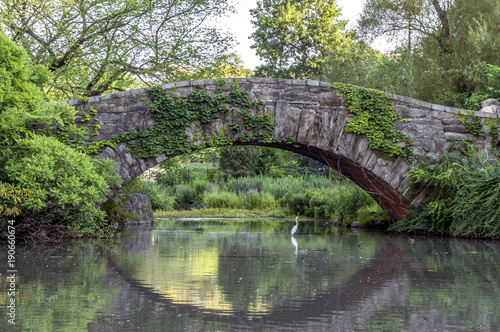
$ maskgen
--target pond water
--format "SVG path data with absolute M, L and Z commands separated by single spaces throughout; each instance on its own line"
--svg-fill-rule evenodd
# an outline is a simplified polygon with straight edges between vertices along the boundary
M 318 221 L 299 222 L 299 232 L 293 237 L 289 234 L 294 222 L 264 219 L 251 221 L 214 220 L 208 221 L 157 221 L 155 227 L 149 230 L 139 229 L 122 231 L 115 241 L 82 241 L 55 247 L 18 247 L 16 255 L 16 325 L 7 323 L 8 284 L 5 265 L 2 271 L 0 305 L 0 331 L 500 331 L 500 242 L 446 238 L 398 236 L 360 231 L 342 230 Z M 2 257 L 8 257 L 6 248 L 0 250 Z

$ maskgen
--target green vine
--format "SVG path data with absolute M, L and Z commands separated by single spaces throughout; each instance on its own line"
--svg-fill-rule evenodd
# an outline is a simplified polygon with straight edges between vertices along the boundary
M 369 143 L 369 148 L 377 152 L 380 157 L 389 160 L 393 160 L 399 156 L 403 157 L 406 161 L 411 161 L 413 157 L 413 147 L 410 139 L 396 129 L 395 122 L 399 117 L 390 97 L 382 92 L 376 90 L 354 86 L 348 84 L 336 83 L 331 86 L 340 90 L 345 98 L 348 105 L 349 111 L 357 116 L 346 123 L 346 131 L 361 135 L 368 139 Z
M 498 140 L 499 133 L 498 126 L 500 119 L 497 114 L 497 117 L 493 120 L 489 118 L 488 119 L 487 118 L 486 125 L 488 129 L 488 136 L 490 137 L 490 141 L 493 148 L 495 146 Z
M 466 132 L 470 133 L 476 136 L 480 136 L 484 135 L 482 129 L 483 125 L 479 116 L 474 115 L 474 112 L 469 110 L 466 115 L 466 113 L 462 111 L 457 115 L 457 116 L 460 121 L 465 127 L 466 128 Z
M 93 124 L 92 127 L 92 131 L 91 135 L 93 136 L 97 136 L 98 134 L 99 129 L 101 128 L 99 124 L 95 123 L 97 124 Z
M 210 124 L 222 114 L 226 113 L 233 109 L 239 109 L 242 124 L 232 121 L 229 127 L 230 131 L 235 135 L 244 128 L 253 131 L 253 135 L 260 142 L 273 142 L 277 141 L 274 135 L 274 119 L 270 114 L 258 115 L 252 115 L 262 110 L 263 101 L 250 101 L 248 92 L 239 89 L 238 82 L 234 81 L 231 85 L 231 90 L 228 96 L 222 93 L 227 84 L 225 80 L 217 80 L 216 85 L 216 93 L 215 97 L 203 91 L 201 86 L 183 98 L 173 99 L 169 92 L 158 86 L 147 89 L 151 99 L 148 108 L 156 122 L 155 126 L 147 130 L 133 132 L 113 138 L 112 142 L 108 141 L 103 146 L 119 142 L 127 142 L 127 148 L 135 158 L 143 158 L 154 157 L 164 153 L 168 155 L 176 155 L 186 153 L 209 146 L 220 146 L 233 144 L 236 140 L 228 136 L 229 132 L 221 131 L 218 135 L 213 131 L 211 137 L 205 138 L 205 142 L 200 144 L 196 139 L 189 140 L 185 129 L 198 120 L 201 124 Z M 250 141 L 249 133 L 243 133 L 237 138 L 241 143 Z M 97 145 L 93 144 L 89 149 L 94 152 Z

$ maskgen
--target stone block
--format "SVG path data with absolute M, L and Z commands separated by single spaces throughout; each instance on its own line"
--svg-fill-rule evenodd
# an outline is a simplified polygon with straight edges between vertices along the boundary
M 262 83 L 264 79 L 265 78 L 260 77 L 257 77 L 253 78 L 247 78 L 247 81 L 251 83 Z
M 441 119 L 442 124 L 446 126 L 451 125 L 461 125 L 461 123 L 459 119 L 455 116 L 450 116 L 452 117 L 448 117 Z
M 312 98 L 311 94 L 308 90 L 302 89 L 292 86 L 292 90 L 288 88 L 283 91 L 279 92 L 279 99 L 297 102 L 307 101 L 308 102 L 312 101 Z
M 296 141 L 301 144 L 307 145 L 316 146 L 321 125 L 321 119 L 314 110 L 310 109 L 306 109 L 301 112 L 300 120 L 297 137 Z
M 456 125 L 447 125 L 443 127 L 444 131 L 447 132 L 463 133 L 464 134 L 466 133 L 466 129 L 464 125 L 460 124 Z
M 451 132 L 445 132 L 444 135 L 446 140 L 449 141 L 457 141 L 468 140 L 468 136 L 469 137 L 467 134 L 463 134 Z
M 307 85 L 307 81 L 305 80 L 293 79 L 292 82 L 293 85 L 305 86 Z
M 124 133 L 123 129 L 123 125 L 121 124 L 106 123 L 100 125 L 101 128 L 99 129 L 98 134 L 96 137 L 100 140 L 109 140 L 118 134 L 123 133 Z
M 255 88 L 253 91 L 254 94 L 256 99 L 265 101 L 268 100 L 272 100 L 274 101 L 280 99 L 280 91 L 275 89 L 270 88 L 260 86 L 262 87 Z
M 431 104 L 431 109 L 434 110 L 442 112 L 446 112 L 446 106 L 439 105 L 435 104 Z
M 490 106 L 496 106 L 500 107 L 500 102 L 497 100 L 493 98 L 491 98 L 484 100 L 481 104 L 481 108 L 484 108 Z
M 103 114 L 99 114 L 99 123 L 102 124 L 108 124 L 108 123 L 117 125 L 125 123 L 124 122 L 124 113 L 101 113 Z
M 314 80 L 307 80 L 306 83 L 307 86 L 320 86 L 320 81 Z
M 488 113 L 492 113 L 495 114 L 500 113 L 500 106 L 492 105 L 488 106 L 487 106 L 480 109 L 480 112 Z

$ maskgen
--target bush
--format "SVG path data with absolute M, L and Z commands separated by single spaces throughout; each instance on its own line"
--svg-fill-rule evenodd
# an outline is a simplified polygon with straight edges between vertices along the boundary
M 177 205 L 179 209 L 188 209 L 191 205 L 195 203 L 197 198 L 196 191 L 195 189 L 188 185 L 177 185 L 175 191 L 175 196 L 177 201 Z
M 48 81 L 49 71 L 41 66 L 34 66 L 30 63 L 24 51 L 4 35 L 0 33 L 0 119 L 0 191 L 10 194 L 0 196 L 0 206 L 3 213 L 0 217 L 0 231 L 5 235 L 6 217 L 14 218 L 17 224 L 16 234 L 26 240 L 41 241 L 56 241 L 65 236 L 84 235 L 105 235 L 105 214 L 98 208 L 111 183 L 118 183 L 119 178 L 112 175 L 112 167 L 110 162 L 91 158 L 73 148 L 82 148 L 81 144 L 86 136 L 86 131 L 75 126 L 76 110 L 71 106 L 48 101 L 40 86 Z
M 119 194 L 133 194 L 135 193 L 147 195 L 151 201 L 152 207 L 155 210 L 171 211 L 175 209 L 176 203 L 176 198 L 174 195 L 174 191 L 171 187 L 166 187 L 158 183 L 151 181 L 145 179 L 141 177 L 137 177 L 120 189 Z
M 429 232 L 443 234 L 496 237 L 500 237 L 500 161 L 484 151 L 474 151 L 469 145 L 464 150 L 447 152 L 438 160 L 412 168 L 410 172 L 413 184 L 425 186 L 431 200 L 412 209 L 404 219 L 391 225 L 390 230 L 418 232 Z
M 118 176 L 111 176 L 112 168 L 110 162 L 104 160 L 92 159 L 82 153 L 78 152 L 53 138 L 35 135 L 28 139 L 20 139 L 12 149 L 9 160 L 5 165 L 5 172 L 9 179 L 13 179 L 18 187 L 28 191 L 30 195 L 25 198 L 21 206 L 23 214 L 20 218 L 22 222 L 19 226 L 19 230 L 38 227 L 50 233 L 57 233 L 68 227 L 78 235 L 89 234 L 98 234 L 104 225 L 105 217 L 99 206 L 111 182 L 118 183 Z
M 348 224 L 354 221 L 358 218 L 358 212 L 364 207 L 376 204 L 370 196 L 359 188 L 349 186 L 331 187 L 329 188 L 300 190 L 288 192 L 280 201 L 281 204 L 289 209 L 293 214 L 297 214 L 319 219 L 331 219 L 341 223 Z

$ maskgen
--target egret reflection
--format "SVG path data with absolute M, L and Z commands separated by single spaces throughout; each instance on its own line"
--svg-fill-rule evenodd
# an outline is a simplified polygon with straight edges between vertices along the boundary
M 298 251 L 298 243 L 296 239 L 292 236 L 291 239 L 292 243 L 295 247 L 295 253 L 299 252 Z

